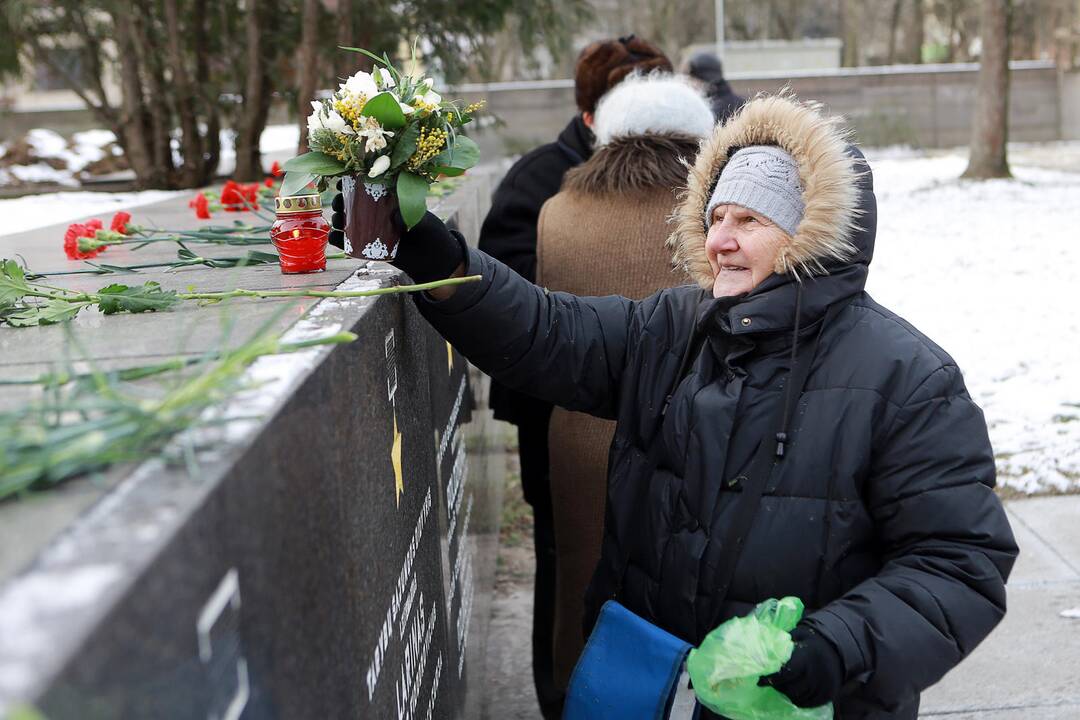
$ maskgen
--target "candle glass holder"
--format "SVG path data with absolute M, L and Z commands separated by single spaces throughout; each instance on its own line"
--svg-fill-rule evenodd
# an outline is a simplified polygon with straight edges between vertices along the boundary
M 286 274 L 296 274 L 322 272 L 326 267 L 326 248 L 330 226 L 322 214 L 321 197 L 317 194 L 275 197 L 276 220 L 270 230 L 271 239 L 279 254 L 281 273 Z

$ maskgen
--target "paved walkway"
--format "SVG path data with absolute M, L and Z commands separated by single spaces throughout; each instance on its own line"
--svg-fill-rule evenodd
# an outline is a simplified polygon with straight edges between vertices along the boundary
M 1009 584 L 1009 611 L 1003 623 L 970 657 L 924 695 L 920 717 L 944 720 L 1075 720 L 1080 717 L 1080 496 L 1064 496 L 1009 501 L 1006 505 L 1021 551 Z M 532 594 L 526 573 L 516 572 L 511 580 L 503 582 L 493 605 L 488 677 L 490 691 L 484 718 L 539 719 L 532 692 L 528 647 Z M 522 555 L 516 547 L 500 565 L 513 567 Z

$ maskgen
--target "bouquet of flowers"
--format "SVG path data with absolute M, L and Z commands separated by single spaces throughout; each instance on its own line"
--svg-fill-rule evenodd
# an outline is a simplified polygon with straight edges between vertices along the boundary
M 396 254 L 396 240 L 391 226 L 393 213 L 398 207 L 407 227 L 412 227 L 424 216 L 429 186 L 441 177 L 457 177 L 476 164 L 479 154 L 476 144 L 460 132 L 484 103 L 466 104 L 462 101 L 446 101 L 433 88 L 433 79 L 406 75 L 397 70 L 386 55 L 380 57 L 360 48 L 344 48 L 364 54 L 377 61 L 371 73 L 361 71 L 348 78 L 328 100 L 312 101 L 313 112 L 308 119 L 308 144 L 312 151 L 285 162 L 286 173 L 280 195 L 294 195 L 314 181 L 320 190 L 325 190 L 331 178 L 340 178 L 348 216 L 346 252 L 363 257 L 383 260 Z

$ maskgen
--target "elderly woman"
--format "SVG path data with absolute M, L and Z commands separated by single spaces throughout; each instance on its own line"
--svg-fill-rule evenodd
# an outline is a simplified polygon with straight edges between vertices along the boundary
M 664 241 L 670 232 L 668 221 L 677 201 L 674 189 L 686 183 L 686 160 L 695 158 L 701 141 L 711 133 L 714 125 L 711 108 L 704 95 L 683 78 L 668 74 L 633 75 L 602 96 L 593 118 L 596 151 L 585 163 L 567 172 L 561 191 L 545 203 L 538 219 L 537 283 L 547 288 L 587 296 L 616 294 L 633 299 L 645 298 L 662 289 L 686 282 L 685 273 L 674 274 Z M 599 557 L 602 536 L 608 451 L 614 432 L 614 422 L 556 407 L 551 415 L 549 433 L 550 479 L 556 550 L 555 616 L 553 645 L 554 683 L 564 693 L 583 646 L 582 625 L 584 594 Z
M 799 596 L 809 609 L 794 633 L 795 651 L 779 673 L 764 679 L 801 706 L 832 701 L 838 718 L 916 718 L 920 691 L 937 681 L 982 641 L 1005 614 L 1005 582 L 1018 550 L 995 492 L 995 465 L 984 421 L 951 357 L 900 317 L 873 301 L 864 290 L 876 232 L 875 202 L 869 168 L 832 121 L 788 97 L 755 99 L 716 131 L 697 157 L 672 241 L 675 257 L 697 283 L 634 301 L 619 297 L 585 298 L 538 289 L 451 234 L 431 215 L 403 239 L 397 263 L 419 281 L 466 272 L 483 280 L 417 298 L 423 315 L 476 365 L 502 381 L 567 407 L 619 421 L 610 453 L 607 511 L 601 557 L 587 596 L 587 624 L 609 597 L 662 628 L 696 645 L 716 625 L 768 597 Z M 745 537 L 729 533 L 748 512 L 754 517 Z M 763 443 L 768 461 L 759 476 L 754 459 Z M 741 500 L 761 494 L 750 509 Z

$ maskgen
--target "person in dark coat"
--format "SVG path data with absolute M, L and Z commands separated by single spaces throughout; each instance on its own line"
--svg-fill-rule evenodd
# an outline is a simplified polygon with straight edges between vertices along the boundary
M 836 718 L 915 719 L 922 692 L 968 655 L 1002 619 L 1006 609 L 1005 584 L 1019 549 L 995 490 L 995 464 L 983 414 L 968 393 L 959 368 L 945 351 L 865 292 L 877 221 L 872 175 L 864 158 L 817 108 L 784 96 L 755 99 L 715 132 L 695 161 L 670 242 L 676 262 L 697 282 L 635 301 L 616 296 L 587 298 L 539 289 L 449 231 L 431 214 L 403 238 L 396 264 L 418 281 L 463 274 L 480 276 L 480 281 L 414 296 L 422 315 L 475 365 L 503 382 L 568 408 L 618 420 L 610 453 L 607 511 L 601 555 L 587 598 L 587 626 L 610 597 L 648 621 L 696 645 L 720 623 L 771 597 L 798 596 L 808 610 L 793 632 L 794 651 L 780 672 L 762 679 L 805 708 L 833 701 Z M 784 444 L 771 463 L 757 513 L 737 555 L 723 541 L 750 480 L 744 476 L 760 442 Z M 816 345 L 803 393 L 788 393 L 789 370 L 806 362 L 799 350 Z M 737 556 L 732 582 L 720 595 L 718 567 Z
M 494 193 L 492 206 L 482 225 L 478 246 L 528 280 L 535 281 L 537 262 L 537 224 L 542 205 L 559 191 L 565 172 L 589 159 L 593 151 L 592 116 L 602 95 L 634 71 L 671 70 L 672 65 L 660 49 L 640 38 L 633 36 L 596 42 L 582 49 L 575 67 L 575 100 L 579 111 L 553 142 L 537 148 L 521 157 L 508 172 Z M 517 425 L 521 477 L 524 497 L 533 509 L 536 562 L 533 621 L 533 668 L 535 685 L 541 708 L 546 717 L 560 717 L 562 690 L 552 679 L 556 557 L 548 471 L 548 423 L 552 405 L 493 381 L 489 402 L 496 418 Z
M 691 58 L 686 67 L 686 73 L 691 77 L 703 83 L 711 103 L 714 116 L 718 123 L 724 123 L 738 111 L 745 102 L 744 98 L 734 93 L 723 74 L 723 69 L 721 61 L 715 54 L 708 52 L 703 52 L 695 55 Z

